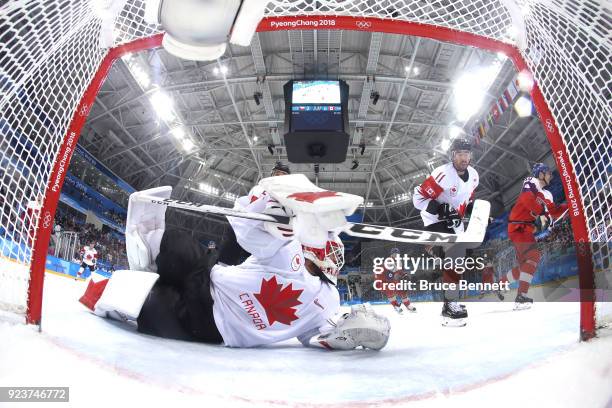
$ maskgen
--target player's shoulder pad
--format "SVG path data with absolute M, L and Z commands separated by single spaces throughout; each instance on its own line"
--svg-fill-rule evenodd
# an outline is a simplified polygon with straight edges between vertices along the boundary
M 474 167 L 470 166 L 469 165 L 467 169 L 470 179 L 472 179 L 477 185 L 479 182 L 479 176 L 478 172 Z
M 443 186 L 447 183 L 450 178 L 448 175 L 454 170 L 451 163 L 447 163 L 437 167 L 431 172 L 431 176 L 438 185 Z

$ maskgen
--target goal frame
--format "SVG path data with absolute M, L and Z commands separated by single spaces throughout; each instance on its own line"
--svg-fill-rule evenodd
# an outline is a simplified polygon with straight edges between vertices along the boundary
M 30 268 L 30 278 L 27 304 L 26 323 L 41 325 L 44 274 L 47 252 L 53 226 L 53 222 L 66 172 L 84 124 L 100 89 L 114 62 L 126 54 L 162 46 L 163 33 L 140 39 L 109 49 L 92 80 L 77 105 L 53 166 L 49 182 L 46 187 Z M 445 27 L 400 20 L 363 17 L 324 15 L 311 16 L 305 15 L 278 17 L 265 17 L 257 27 L 258 32 L 320 29 L 377 32 L 415 36 L 466 46 L 472 46 L 494 52 L 502 52 L 512 61 L 518 71 L 531 71 L 517 47 L 504 42 L 472 33 L 459 31 Z M 570 157 L 557 125 L 541 91 L 536 82 L 531 92 L 532 101 L 542 123 L 557 166 L 561 173 L 564 191 L 571 209 L 569 213 L 575 242 L 578 243 L 577 253 L 579 274 L 580 300 L 580 340 L 588 340 L 596 335 L 594 273 L 587 224 L 580 190 Z M 328 23 L 320 28 L 314 24 L 324 18 Z

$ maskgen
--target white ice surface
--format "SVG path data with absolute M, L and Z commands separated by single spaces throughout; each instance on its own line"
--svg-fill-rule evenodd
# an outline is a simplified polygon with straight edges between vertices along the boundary
M 469 321 L 466 328 L 445 328 L 440 325 L 440 303 L 417 303 L 418 313 L 398 316 L 389 305 L 375 306 L 377 311 L 388 316 L 392 323 L 391 338 L 386 348 L 379 352 L 361 350 L 338 352 L 302 347 L 296 340 L 261 349 L 236 349 L 161 339 L 143 335 L 119 323 L 96 317 L 77 302 L 85 288 L 85 283 L 46 274 L 42 334 L 30 327 L 0 321 L 0 386 L 70 386 L 71 405 L 81 407 L 116 405 L 120 407 L 141 406 L 277 406 L 440 406 L 547 407 L 612 407 L 612 330 L 603 330 L 598 339 L 588 343 L 578 343 L 578 303 L 537 303 L 532 310 L 512 312 L 512 303 L 468 303 Z

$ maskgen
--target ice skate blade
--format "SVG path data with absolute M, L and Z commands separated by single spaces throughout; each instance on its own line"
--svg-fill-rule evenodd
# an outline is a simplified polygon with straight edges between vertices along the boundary
M 447 327 L 463 327 L 467 325 L 467 318 L 452 319 L 452 318 L 442 316 L 442 326 Z
M 531 308 L 531 303 L 515 303 L 513 310 L 517 311 L 522 310 L 526 310 Z

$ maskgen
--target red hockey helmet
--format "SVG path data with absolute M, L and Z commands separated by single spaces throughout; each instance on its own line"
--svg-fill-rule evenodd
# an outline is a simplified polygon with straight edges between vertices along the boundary
M 318 266 L 325 277 L 328 280 L 335 285 L 337 282 L 337 277 L 341 268 L 344 264 L 344 246 L 340 238 L 336 236 L 333 240 L 327 240 L 325 248 L 316 248 L 308 246 L 302 246 L 304 255 L 305 258 L 310 260 Z

